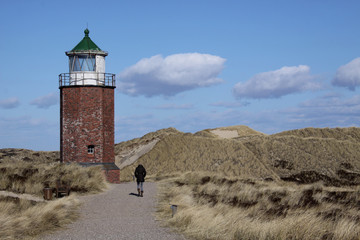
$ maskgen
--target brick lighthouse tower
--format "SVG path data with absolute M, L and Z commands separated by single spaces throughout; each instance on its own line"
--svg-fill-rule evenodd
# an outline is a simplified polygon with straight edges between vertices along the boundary
M 115 74 L 105 73 L 105 57 L 109 54 L 101 49 L 89 38 L 89 30 L 86 28 L 84 38 L 70 51 L 65 52 L 69 59 L 69 73 L 63 73 L 59 75 L 60 101 L 60 160 L 65 163 L 76 162 L 84 166 L 88 166 L 101 165 L 108 181 L 112 183 L 119 183 L 120 169 L 115 165 L 114 146 L 114 102 Z

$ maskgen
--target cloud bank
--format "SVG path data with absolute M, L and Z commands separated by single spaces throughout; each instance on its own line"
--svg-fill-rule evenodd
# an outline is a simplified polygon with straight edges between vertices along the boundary
M 245 83 L 240 82 L 235 85 L 233 89 L 233 93 L 236 98 L 253 98 L 257 99 L 266 98 L 276 98 L 293 93 L 305 91 L 310 90 L 315 90 L 320 88 L 320 84 L 313 81 L 314 77 L 310 73 L 310 67 L 305 65 L 301 65 L 297 66 L 293 66 L 289 67 L 285 66 L 277 70 L 266 72 L 261 73 L 257 74 L 250 79 Z
M 38 151 L 51 150 L 59 150 L 59 126 L 57 121 L 53 122 L 39 116 L 33 117 L 29 115 L 13 116 L 8 116 L 0 115 L 0 131 L 1 135 L 0 142 L 0 146 L 3 148 L 25 148 L 34 150 Z
M 3 99 L 5 100 L 0 100 L 0 108 L 7 109 L 12 109 L 17 107 L 21 104 L 20 103 L 17 97 L 12 97 L 14 98 Z
M 185 53 L 183 54 L 178 54 L 170 55 L 164 58 L 160 55 L 156 55 L 152 57 L 142 59 L 134 65 L 129 67 L 119 74 L 118 85 L 118 91 L 133 96 L 143 95 L 149 97 L 160 95 L 167 96 L 173 96 L 181 92 L 201 87 L 205 87 L 224 82 L 218 76 L 224 68 L 225 59 L 218 56 L 208 54 L 192 53 Z
M 336 72 L 335 76 L 332 82 L 333 85 L 343 87 L 347 87 L 349 90 L 354 91 L 356 87 L 360 86 L 360 58 L 356 58 L 350 62 L 338 68 Z
M 50 94 L 43 96 L 37 98 L 30 102 L 31 105 L 34 105 L 38 107 L 39 108 L 45 108 L 43 109 L 49 108 L 49 107 L 57 104 L 59 100 L 59 98 L 58 94 L 54 93 L 50 93 Z

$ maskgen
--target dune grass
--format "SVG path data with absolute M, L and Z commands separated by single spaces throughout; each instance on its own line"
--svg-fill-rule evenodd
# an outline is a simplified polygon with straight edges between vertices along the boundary
M 25 193 L 42 196 L 44 187 L 55 187 L 57 178 L 69 184 L 72 192 L 85 193 L 96 193 L 101 191 L 106 188 L 107 184 L 100 167 L 87 167 L 89 168 L 82 167 L 76 164 L 63 164 L 56 162 L 49 163 L 37 162 L 28 162 L 20 160 L 16 161 L 12 160 L 5 160 L 0 163 L 0 190 L 3 190 L 18 193 Z
M 208 171 L 219 172 L 228 176 L 246 176 L 266 179 L 296 181 L 300 177 L 301 183 L 311 183 L 322 179 L 328 185 L 340 186 L 360 184 L 360 163 L 357 158 L 360 154 L 360 128 L 313 129 L 308 128 L 271 135 L 246 135 L 233 139 L 223 139 L 216 137 L 211 137 L 205 130 L 198 134 L 183 133 L 179 132 L 156 137 L 161 138 L 153 148 L 132 164 L 121 169 L 121 181 L 131 181 L 134 170 L 138 164 L 142 164 L 150 174 L 161 175 L 187 171 Z M 146 143 L 149 139 L 144 137 L 130 146 L 136 146 Z
M 2 148 L 4 149 L 0 149 L 0 161 L 4 160 L 8 160 L 15 161 L 21 160 L 25 162 L 41 162 L 45 163 L 60 162 L 60 152 L 58 151 L 35 151 L 27 149 L 9 148 Z
M 78 208 L 80 204 L 76 196 L 80 194 L 97 193 L 102 191 L 107 188 L 107 184 L 100 167 L 82 167 L 76 164 L 61 164 L 57 162 L 45 162 L 38 160 L 25 161 L 21 159 L 7 159 L 0 162 L 0 190 L 17 193 L 19 197 L 24 193 L 33 195 L 39 197 L 43 197 L 43 187 L 55 187 L 56 181 L 59 178 L 70 185 L 71 191 L 70 196 L 50 201 L 37 202 L 15 197 L 6 197 L 0 196 L 0 239 L 30 239 L 35 238 L 40 234 L 55 230 L 75 220 L 79 216 Z
M 239 239 L 256 240 L 306 239 L 317 240 L 360 239 L 360 191 L 356 185 L 360 185 L 360 163 L 358 159 L 360 155 L 360 128 L 315 129 L 311 128 L 288 131 L 271 135 L 265 135 L 243 127 L 224 128 L 224 130 L 238 130 L 239 137 L 232 139 L 222 139 L 212 133 L 210 129 L 193 134 L 180 132 L 171 128 L 147 134 L 143 137 L 115 145 L 116 163 L 120 164 L 128 158 L 135 149 L 154 140 L 159 140 L 153 148 L 134 162 L 121 170 L 121 181 L 132 181 L 134 170 L 138 164 L 143 164 L 147 170 L 147 181 L 160 181 L 158 217 L 164 220 L 166 224 L 196 239 Z M 26 193 L 42 196 L 43 187 L 54 187 L 56 179 L 60 178 L 71 185 L 71 191 L 81 193 L 98 192 L 105 188 L 106 184 L 100 168 L 83 168 L 76 165 L 59 164 L 59 152 L 38 152 L 20 149 L 0 149 L 0 189 L 18 193 Z M 51 215 L 52 210 L 45 211 L 48 208 L 66 210 L 61 217 L 70 220 L 76 218 L 76 201 L 70 197 L 47 203 L 18 203 L 19 210 L 14 210 L 17 217 L 10 221 L 10 217 L 2 213 L 2 209 L 11 209 L 8 204 L 0 207 L 0 236 L 17 237 L 22 229 L 26 236 L 33 236 L 42 231 L 33 226 L 28 217 L 24 220 L 22 216 L 34 214 L 43 230 L 55 228 L 63 224 L 61 218 Z M 178 213 L 171 219 L 170 203 L 179 205 Z M 283 180 L 302 183 L 307 185 L 298 185 Z M 45 209 L 42 214 L 41 209 L 30 211 L 37 207 Z M 48 223 L 42 223 L 42 219 L 48 219 Z M 194 171 L 182 175 L 186 171 Z M 315 183 L 321 179 L 323 183 Z M 20 223 L 16 218 L 23 219 Z
M 23 199 L 8 197 L 0 197 L 0 239 L 32 239 L 45 232 L 57 229 L 77 219 L 79 214 L 78 212 L 79 202 L 74 195 L 65 198 L 61 198 L 53 201 L 43 202 L 37 202 Z
M 320 183 L 305 185 L 297 185 L 292 183 L 278 182 L 269 182 L 257 180 L 225 177 L 214 173 L 198 172 L 192 172 L 160 182 L 159 193 L 159 201 L 157 217 L 164 220 L 165 224 L 195 239 L 203 239 L 280 240 L 296 239 L 309 240 L 360 240 L 360 192 L 358 188 L 345 188 L 327 187 Z M 171 217 L 170 204 L 178 205 L 178 210 L 175 216 Z
M 153 149 L 141 157 L 133 164 L 121 169 L 121 181 L 129 181 L 134 170 L 138 164 L 142 164 L 150 174 L 160 174 L 164 175 L 172 173 L 188 171 L 218 171 L 230 175 L 248 174 L 250 176 L 276 177 L 272 172 L 265 168 L 252 152 L 247 149 L 243 144 L 235 140 L 200 137 L 189 134 L 174 134 L 165 137 L 155 145 Z

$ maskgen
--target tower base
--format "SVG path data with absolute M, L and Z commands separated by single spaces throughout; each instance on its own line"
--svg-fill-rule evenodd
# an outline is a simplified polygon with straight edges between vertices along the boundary
M 119 184 L 120 182 L 120 169 L 114 164 L 116 163 L 80 163 L 78 164 L 85 167 L 96 166 L 101 166 L 102 168 L 102 172 L 103 172 L 105 176 L 107 181 L 110 183 Z

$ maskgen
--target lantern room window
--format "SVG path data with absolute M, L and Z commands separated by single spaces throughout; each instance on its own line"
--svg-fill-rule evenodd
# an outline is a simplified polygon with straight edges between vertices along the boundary
M 93 145 L 89 145 L 88 148 L 88 154 L 94 154 L 95 150 L 95 146 Z
M 70 56 L 69 59 L 69 68 L 71 72 L 76 71 L 95 71 L 96 67 L 96 64 L 95 55 L 91 55 L 90 54 L 86 55 L 78 55 Z

